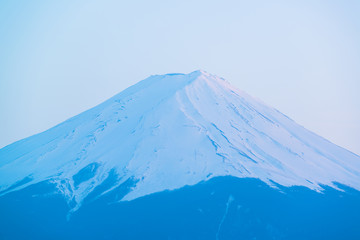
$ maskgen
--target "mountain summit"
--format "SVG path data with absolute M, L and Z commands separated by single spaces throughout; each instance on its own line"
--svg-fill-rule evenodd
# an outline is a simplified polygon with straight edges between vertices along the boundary
M 273 186 L 303 186 L 320 192 L 325 185 L 337 188 L 336 182 L 360 190 L 360 157 L 322 138 L 300 126 L 283 114 L 233 87 L 223 79 L 202 71 L 196 71 L 189 74 L 169 74 L 152 76 L 132 86 L 101 104 L 66 121 L 44 132 L 19 141 L 0 149 L 0 190 L 2 195 L 45 181 L 55 184 L 68 201 L 74 203 L 73 211 L 78 209 L 86 197 L 92 194 L 102 196 L 125 184 L 130 184 L 131 188 L 120 200 L 131 200 L 160 191 L 177 189 L 219 176 L 231 176 L 239 178 L 255 178 Z

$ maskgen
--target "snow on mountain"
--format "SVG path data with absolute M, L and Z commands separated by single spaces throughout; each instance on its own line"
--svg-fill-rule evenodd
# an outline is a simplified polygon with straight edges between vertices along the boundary
M 101 104 L 62 123 L 44 132 L 19 141 L 0 149 L 0 189 L 2 195 L 42 181 L 52 181 L 70 202 L 75 200 L 77 209 L 89 193 L 113 175 L 116 179 L 109 188 L 101 190 L 104 195 L 130 179 L 137 184 L 122 200 L 130 200 L 159 191 L 176 189 L 218 176 L 250 177 L 259 179 L 271 185 L 275 182 L 285 186 L 300 185 L 319 191 L 322 184 L 336 188 L 334 181 L 360 190 L 360 157 L 332 143 L 303 128 L 281 113 L 231 86 L 226 80 L 202 71 L 196 71 L 189 74 L 171 74 L 151 76 L 118 94 Z

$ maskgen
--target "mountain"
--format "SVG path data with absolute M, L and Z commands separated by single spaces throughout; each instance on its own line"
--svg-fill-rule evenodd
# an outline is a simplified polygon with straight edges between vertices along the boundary
M 19 141 L 0 149 L 0 211 L 7 213 L 0 217 L 0 225 L 8 227 L 0 235 L 9 239 L 23 236 L 10 230 L 16 226 L 37 239 L 71 239 L 77 236 L 98 239 L 107 236 L 111 239 L 122 236 L 126 239 L 142 238 L 149 236 L 159 239 L 210 239 L 235 239 L 238 235 L 247 239 L 288 239 L 298 235 L 300 239 L 319 236 L 321 227 L 312 229 L 308 214 L 316 213 L 313 218 L 324 222 L 324 230 L 330 225 L 340 233 L 348 228 L 348 239 L 360 235 L 359 230 L 355 231 L 359 221 L 360 207 L 355 204 L 360 198 L 360 157 L 340 147 L 305 129 L 275 109 L 231 86 L 226 80 L 202 71 L 196 71 L 189 74 L 171 74 L 151 76 L 118 94 L 103 103 L 44 132 Z M 295 223 L 290 224 L 291 215 L 287 211 L 292 211 L 307 220 L 309 225 L 304 232 L 296 232 Z M 320 217 L 328 211 L 335 212 L 336 222 Z M 155 222 L 167 226 L 167 230 L 153 232 Z M 247 216 L 247 209 L 263 209 L 256 214 Z M 184 219 L 190 224 L 194 218 L 200 221 L 205 225 L 185 224 Z M 50 213 L 54 215 L 53 224 L 45 221 Z M 139 235 L 134 227 L 142 228 L 147 235 Z M 43 232 L 35 233 L 27 229 L 30 221 L 32 228 Z M 246 220 L 238 221 L 237 216 L 246 214 Z M 168 222 L 169 212 L 173 211 L 172 221 Z M 117 232 L 118 223 L 122 225 L 122 233 Z M 154 217 L 157 213 L 166 216 L 162 219 Z M 274 218 L 274 214 L 281 214 L 282 220 Z M 180 231 L 181 224 L 186 225 L 186 231 Z M 265 203 L 257 197 L 274 201 Z M 272 213 L 274 207 L 282 210 Z M 73 226 L 86 226 L 87 230 Z M 338 235 L 328 234 L 327 239 Z M 343 202 L 340 207 L 333 202 Z M 235 220 L 228 220 L 232 213 Z M 249 199 L 245 201 L 243 195 L 248 195 Z M 299 204 L 299 198 L 306 201 Z M 67 228 L 67 236 L 62 230 Z M 227 227 L 228 231 L 220 230 Z

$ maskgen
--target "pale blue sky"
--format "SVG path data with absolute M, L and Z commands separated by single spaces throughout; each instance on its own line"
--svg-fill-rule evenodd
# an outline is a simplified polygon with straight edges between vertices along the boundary
M 151 75 L 173 72 L 189 72 L 202 69 L 225 78 L 239 88 L 275 107 L 305 127 L 343 147 L 360 155 L 360 1 L 355 0 L 261 1 L 208 1 L 89 1 L 21 1 L 1 0 L 0 8 L 0 147 L 47 129 L 103 101 L 127 87 Z

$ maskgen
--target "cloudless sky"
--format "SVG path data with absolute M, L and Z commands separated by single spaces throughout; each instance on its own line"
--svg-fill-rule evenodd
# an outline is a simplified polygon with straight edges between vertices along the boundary
M 262 0 L 248 1 L 230 0 L 214 1 L 208 0 L 154 1 L 120 1 L 110 0 L 94 1 L 2 0 L 0 4 L 0 148 L 15 141 L 45 130 L 73 116 L 98 104 L 129 86 L 151 75 L 178 72 L 188 73 L 200 69 L 223 77 L 239 88 L 273 106 L 305 127 L 341 146 L 360 155 L 360 0 L 328 0 L 276 1 Z

